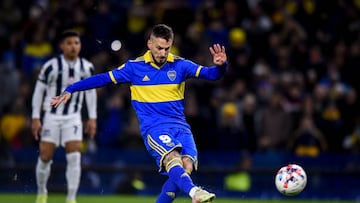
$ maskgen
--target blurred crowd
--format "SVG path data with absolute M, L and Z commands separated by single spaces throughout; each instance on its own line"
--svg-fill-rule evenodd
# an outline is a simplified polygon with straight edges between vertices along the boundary
M 316 156 L 322 152 L 339 153 L 360 153 L 360 119 L 359 115 L 360 65 L 360 0 L 170 0 L 34 0 L 30 1 L 12 0 L 1 0 L 0 10 L 0 156 L 6 156 L 12 150 L 37 146 L 30 132 L 32 91 L 41 66 L 46 60 L 59 53 L 57 37 L 64 29 L 73 29 L 81 33 L 82 47 L 81 55 L 94 63 L 96 73 L 108 71 L 145 52 L 148 33 L 154 24 L 163 23 L 170 25 L 175 31 L 175 42 L 171 52 L 204 65 L 213 65 L 208 48 L 213 43 L 225 44 L 228 55 L 229 67 L 226 75 L 222 80 L 215 82 L 188 80 L 186 89 L 186 116 L 192 128 L 199 150 L 226 150 L 254 152 L 258 151 L 287 150 L 303 156 Z M 95 142 L 87 142 L 89 148 L 115 147 L 126 149 L 144 149 L 136 117 L 130 105 L 128 84 L 98 88 L 98 132 Z M 122 46 L 119 51 L 112 50 L 110 45 L 113 40 L 121 40 Z

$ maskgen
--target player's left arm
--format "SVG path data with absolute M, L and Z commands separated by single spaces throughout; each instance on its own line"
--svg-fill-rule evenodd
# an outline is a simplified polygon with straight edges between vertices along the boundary
M 92 138 L 94 138 L 95 134 L 96 134 L 97 124 L 96 120 L 97 116 L 96 109 L 97 111 L 97 100 L 96 91 L 97 90 L 93 89 L 85 92 L 85 96 L 87 107 L 88 115 L 88 119 L 85 126 L 84 132 Z
M 87 133 L 92 139 L 96 135 L 97 123 L 96 121 L 97 117 L 97 96 L 96 91 L 95 89 L 85 90 L 85 98 L 87 109 L 88 115 L 88 119 L 85 126 L 84 132 Z M 93 66 L 91 66 L 89 71 L 89 75 L 87 76 L 91 76 L 94 71 L 93 68 L 94 70 Z
M 225 74 L 227 65 L 227 58 L 226 54 L 225 47 L 218 44 L 214 44 L 211 48 L 210 46 L 209 49 L 213 59 L 214 66 L 209 67 L 199 66 L 196 69 L 194 76 L 196 78 L 198 78 L 210 80 L 217 80 L 219 79 Z
M 224 46 L 220 46 L 220 44 L 214 44 L 213 47 L 209 47 L 210 52 L 213 58 L 213 63 L 217 66 L 221 67 L 222 66 L 227 63 L 227 58 L 225 48 Z

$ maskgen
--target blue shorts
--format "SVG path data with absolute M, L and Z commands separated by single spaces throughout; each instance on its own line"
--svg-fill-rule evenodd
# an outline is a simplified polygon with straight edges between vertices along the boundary
M 154 128 L 150 129 L 146 135 L 144 142 L 147 149 L 150 154 L 154 157 L 159 168 L 159 172 L 164 173 L 165 169 L 162 163 L 163 159 L 167 154 L 173 150 L 177 150 L 182 156 L 186 156 L 192 159 L 194 163 L 194 168 L 197 169 L 197 151 L 193 135 L 190 129 L 174 127 L 172 128 Z

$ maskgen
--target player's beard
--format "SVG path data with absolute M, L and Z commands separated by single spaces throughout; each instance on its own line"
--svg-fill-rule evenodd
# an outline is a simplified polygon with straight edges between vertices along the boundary
M 158 60 L 155 60 L 156 65 L 161 66 L 166 62 L 166 57 L 158 57 Z

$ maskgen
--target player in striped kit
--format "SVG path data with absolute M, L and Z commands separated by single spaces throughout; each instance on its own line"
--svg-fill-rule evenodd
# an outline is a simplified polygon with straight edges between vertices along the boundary
M 73 98 L 65 105 L 58 108 L 53 108 L 50 104 L 51 99 L 65 90 L 67 86 L 75 82 L 91 76 L 94 72 L 94 68 L 92 63 L 83 58 L 79 57 L 81 46 L 80 38 L 77 32 L 69 30 L 62 33 L 60 37 L 60 48 L 63 53 L 46 62 L 43 66 L 37 80 L 33 94 L 32 101 L 32 131 L 33 135 L 36 140 L 40 139 L 39 147 L 40 151 L 39 158 L 36 167 L 36 180 L 38 189 L 38 193 L 36 203 L 47 203 L 47 183 L 50 173 L 52 160 L 56 147 L 61 146 L 65 148 L 67 164 L 66 169 L 67 193 L 66 203 L 76 203 L 76 195 L 80 183 L 81 169 L 81 156 L 80 149 L 82 140 L 83 132 L 81 113 L 82 105 L 85 97 L 88 115 L 88 120 L 85 127 L 85 131 L 89 136 L 93 138 L 96 132 L 97 104 L 97 97 L 95 89 L 82 92 L 75 93 Z
M 220 79 L 225 73 L 227 64 L 227 57 L 225 51 L 225 47 L 215 44 L 209 48 L 211 54 L 215 65 L 210 67 L 204 67 L 193 62 L 171 54 L 170 51 L 174 38 L 174 34 L 171 28 L 163 24 L 154 26 L 147 43 L 149 50 L 143 55 L 134 60 L 130 60 L 116 69 L 106 73 L 98 74 L 84 80 L 74 83 L 66 88 L 62 94 L 54 98 L 51 103 L 54 107 L 58 107 L 63 102 L 66 106 L 75 92 L 96 88 L 109 84 L 126 83 L 130 83 L 131 96 L 132 104 L 136 112 L 139 121 L 141 133 L 146 147 L 148 151 L 154 158 L 159 168 L 159 172 L 168 176 L 169 178 L 164 184 L 156 203 L 171 203 L 181 190 L 191 197 L 194 203 L 199 203 L 210 202 L 215 198 L 215 194 L 209 192 L 195 185 L 190 177 L 192 170 L 197 168 L 197 151 L 193 136 L 189 125 L 186 121 L 184 111 L 184 101 L 185 81 L 190 78 L 194 78 L 212 80 Z

